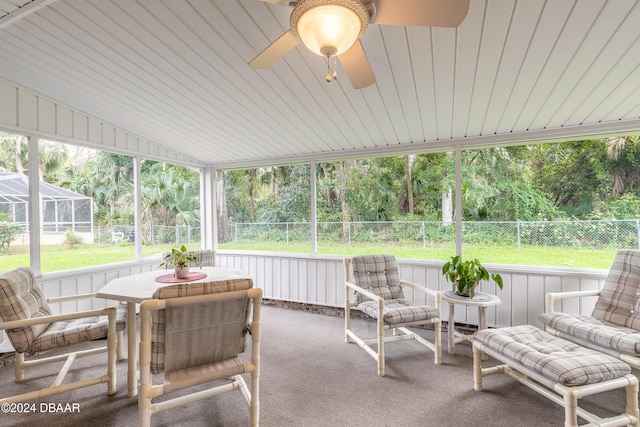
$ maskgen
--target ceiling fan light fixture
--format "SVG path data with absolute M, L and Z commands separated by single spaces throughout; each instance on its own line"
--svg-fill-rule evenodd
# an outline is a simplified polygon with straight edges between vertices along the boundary
M 356 0 L 301 0 L 291 14 L 290 22 L 292 30 L 312 52 L 325 57 L 339 55 L 347 51 L 366 30 L 369 20 L 368 12 L 361 2 Z

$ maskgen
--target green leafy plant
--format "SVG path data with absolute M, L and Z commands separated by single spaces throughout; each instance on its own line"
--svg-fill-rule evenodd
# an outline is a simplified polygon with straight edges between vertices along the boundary
M 13 239 L 23 232 L 22 228 L 17 223 L 9 221 L 5 221 L 0 218 L 0 251 L 8 251 L 10 243 Z
M 165 254 L 163 262 L 158 266 L 167 268 L 171 265 L 180 269 L 193 264 L 191 263 L 196 263 L 200 267 L 202 267 L 197 257 L 193 251 L 187 249 L 185 245 L 183 245 L 179 248 L 172 248 L 170 253 Z
M 451 260 L 445 263 L 442 268 L 442 273 L 452 284 L 452 290 L 459 295 L 467 295 L 471 298 L 473 298 L 476 286 L 483 280 L 489 280 L 491 277 L 502 291 L 503 288 L 503 282 L 502 278 L 499 274 L 495 273 L 490 274 L 477 258 L 470 260 L 463 260 L 461 255 L 451 257 Z

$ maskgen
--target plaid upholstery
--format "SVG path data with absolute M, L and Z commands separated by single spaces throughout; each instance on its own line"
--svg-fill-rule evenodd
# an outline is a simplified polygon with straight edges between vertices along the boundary
M 389 325 L 393 325 L 431 319 L 439 317 L 439 311 L 434 307 L 413 304 L 411 301 L 404 299 L 395 299 L 393 300 L 385 300 L 384 303 L 383 321 Z M 378 306 L 374 301 L 368 300 L 358 305 L 356 308 L 364 312 L 373 318 L 378 319 Z
M 384 299 L 384 311 L 381 315 L 385 324 L 394 325 L 419 321 L 424 321 L 439 317 L 439 311 L 434 307 L 418 305 L 404 298 L 403 290 L 400 281 L 396 258 L 391 255 L 368 255 L 352 257 L 352 263 L 353 283 L 376 294 Z M 360 310 L 377 320 L 379 316 L 377 303 L 357 292 L 356 301 L 356 309 Z
M 200 295 L 233 291 L 246 290 L 253 287 L 253 281 L 249 278 L 243 278 L 208 282 L 182 283 L 158 288 L 153 295 L 153 299 L 166 299 Z M 155 374 L 165 371 L 165 349 L 166 327 L 166 310 L 157 310 L 152 315 L 151 340 L 151 372 Z M 244 351 L 244 340 L 243 343 L 240 353 Z
M 616 325 L 622 326 L 640 331 L 640 250 L 622 250 L 617 252 L 605 283 L 592 314 L 594 318 Z
M 584 348 L 566 340 L 555 337 L 530 325 L 525 325 L 505 328 L 480 330 L 476 333 L 474 339 L 503 355 L 507 358 L 555 382 L 568 386 L 574 386 L 597 383 L 617 378 L 630 373 L 631 369 L 627 364 L 615 358 L 596 351 Z
M 386 300 L 391 299 L 404 299 L 404 294 L 399 279 L 399 275 L 395 257 L 391 255 L 367 255 L 353 257 L 351 262 L 352 266 L 353 279 L 353 283 L 361 287 L 370 291 Z M 356 304 L 360 304 L 365 301 L 371 300 L 359 293 L 356 295 Z
M 24 320 L 52 315 L 52 312 L 47 304 L 46 299 L 41 289 L 38 285 L 34 273 L 28 268 L 18 268 L 0 275 L 0 318 L 4 321 Z M 49 327 L 50 323 L 46 323 L 27 327 L 6 330 L 9 339 L 15 350 L 22 353 L 29 351 L 30 343 L 39 336 Z
M 166 319 L 164 339 L 165 343 L 165 350 L 164 371 L 169 372 L 224 361 L 235 358 L 244 351 L 251 306 L 247 291 L 224 293 L 224 300 L 183 303 L 184 298 L 179 298 L 168 300 L 165 312 Z
M 63 347 L 87 341 L 105 338 L 108 333 L 108 317 L 105 315 L 101 316 L 93 316 L 65 321 L 52 322 L 48 329 L 35 339 L 29 346 L 28 351 L 33 352 L 42 351 L 59 347 Z M 121 304 L 116 307 L 117 311 L 116 318 L 116 331 L 124 330 L 126 323 L 126 305 Z
M 19 328 L 6 330 L 9 340 L 18 353 L 37 352 L 59 347 L 63 347 L 90 340 L 106 338 L 108 330 L 108 316 L 91 316 L 84 318 L 40 324 L 29 327 Z M 22 320 L 52 315 L 51 311 L 32 271 L 28 268 L 19 268 L 0 275 L 0 317 L 3 321 Z M 125 305 L 120 305 L 117 310 L 116 330 L 124 330 L 126 315 Z
M 640 331 L 621 326 L 617 326 L 594 318 L 589 316 L 569 314 L 557 312 L 539 314 L 539 320 L 545 324 L 558 331 L 604 348 L 610 348 L 618 352 L 631 355 L 640 356 Z

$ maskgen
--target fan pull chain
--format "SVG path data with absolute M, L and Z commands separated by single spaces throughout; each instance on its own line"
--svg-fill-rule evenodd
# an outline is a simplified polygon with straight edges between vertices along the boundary
M 326 82 L 330 83 L 333 79 L 337 80 L 337 58 L 336 60 L 337 55 L 333 55 L 334 62 L 333 69 L 334 70 L 332 70 L 330 62 L 331 56 L 327 55 L 326 60 L 327 58 L 327 74 L 325 78 Z

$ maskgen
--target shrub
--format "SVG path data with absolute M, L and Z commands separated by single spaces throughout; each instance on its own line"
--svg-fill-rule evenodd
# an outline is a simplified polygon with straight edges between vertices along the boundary
M 0 221 L 0 250 L 4 251 L 8 251 L 10 243 L 13 239 L 23 232 L 22 228 L 17 223 L 9 221 Z
M 65 234 L 65 239 L 63 243 L 65 248 L 73 248 L 75 244 L 78 244 L 82 243 L 82 239 L 74 232 L 70 229 L 66 229 Z

